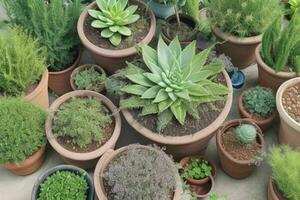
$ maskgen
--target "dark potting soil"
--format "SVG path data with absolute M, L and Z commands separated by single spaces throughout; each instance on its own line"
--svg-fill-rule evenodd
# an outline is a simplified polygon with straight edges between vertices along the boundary
M 178 35 L 179 40 L 182 41 L 189 41 L 193 40 L 192 36 L 194 35 L 194 31 L 193 33 L 194 28 L 183 22 L 182 21 L 180 27 L 177 22 L 176 20 L 176 22 L 166 23 L 163 27 L 163 31 L 171 40 L 177 36 Z
M 255 139 L 252 143 L 248 144 L 242 144 L 236 139 L 235 134 L 235 128 L 229 128 L 226 132 L 222 134 L 222 146 L 224 147 L 225 151 L 229 153 L 232 157 L 238 160 L 246 160 L 246 161 L 254 159 L 259 153 L 261 150 L 261 145 Z
M 286 89 L 284 93 L 283 92 L 282 103 L 284 108 L 291 118 L 292 117 L 296 122 L 300 123 L 300 84 L 297 84 L 293 86 Z
M 110 42 L 107 38 L 102 38 L 101 35 L 101 29 L 97 29 L 92 27 L 91 24 L 93 20 L 95 19 L 89 16 L 85 20 L 83 29 L 86 36 L 88 40 L 92 43 L 97 46 L 105 49 L 118 50 L 129 48 L 134 46 L 139 43 L 146 37 L 149 32 L 151 24 L 149 13 L 145 7 L 138 6 L 140 7 L 137 9 L 136 14 L 140 14 L 140 19 L 136 22 L 127 26 L 132 30 L 132 35 L 128 37 L 123 37 L 121 42 L 119 46 L 115 47 Z

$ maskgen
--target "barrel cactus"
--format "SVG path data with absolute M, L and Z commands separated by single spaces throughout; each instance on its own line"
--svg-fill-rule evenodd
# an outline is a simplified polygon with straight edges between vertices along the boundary
M 238 141 L 243 144 L 248 144 L 252 142 L 256 137 L 257 132 L 256 128 L 252 125 L 246 124 L 242 124 L 237 127 L 235 131 L 235 136 Z

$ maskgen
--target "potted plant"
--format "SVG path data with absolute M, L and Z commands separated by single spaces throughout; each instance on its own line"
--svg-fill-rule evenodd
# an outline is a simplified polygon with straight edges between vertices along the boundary
M 235 178 L 239 179 L 244 178 L 248 176 L 254 171 L 256 167 L 256 163 L 261 159 L 261 155 L 264 149 L 264 140 L 261 129 L 250 119 L 237 119 L 225 123 L 218 131 L 216 139 L 218 155 L 223 169 L 227 174 Z
M 43 173 L 38 179 L 35 183 L 32 191 L 31 200 L 37 200 L 62 199 L 75 199 L 90 200 L 94 200 L 94 187 L 92 179 L 88 173 L 82 169 L 71 165 L 60 165 L 52 168 Z
M 263 86 L 271 88 L 275 91 L 277 91 L 278 87 L 284 82 L 292 78 L 299 76 L 300 70 L 300 64 L 299 60 L 300 50 L 300 39 L 299 35 L 300 27 L 299 16 L 300 18 L 300 10 L 296 13 L 295 13 L 292 19 L 287 26 L 282 26 L 282 22 L 281 18 L 276 19 L 272 25 L 268 29 L 265 33 L 263 37 L 262 45 L 257 47 L 256 52 L 256 57 L 258 65 L 259 84 Z
M 73 90 L 89 90 L 94 91 L 99 93 L 104 92 L 105 87 L 104 83 L 106 79 L 106 75 L 104 71 L 100 66 L 93 64 L 87 64 L 80 66 L 73 71 L 71 75 L 70 82 L 71 86 Z
M 44 160 L 44 155 L 46 144 L 46 138 L 44 130 L 46 115 L 45 111 L 25 100 L 18 98 L 7 98 L 1 97 L 0 112 L 1 116 L 0 121 L 0 131 L 1 135 L 0 144 L 0 165 L 18 175 L 27 175 L 36 171 L 42 164 Z
M 81 50 L 79 49 L 80 41 L 76 29 L 76 24 L 82 9 L 81 0 L 64 1 L 60 0 L 18 0 L 14 1 L 4 0 L 2 2 L 10 17 L 11 21 L 29 30 L 33 36 L 37 37 L 39 42 L 42 47 L 46 47 L 47 51 L 47 62 L 49 71 L 49 86 L 57 95 L 61 95 L 73 90 L 72 89 L 69 82 L 71 72 L 79 63 L 81 55 Z
M 269 157 L 268 161 L 272 169 L 272 176 L 270 179 L 268 186 L 268 200 L 298 200 L 300 197 L 300 187 L 299 183 L 300 177 L 300 150 L 293 150 L 288 146 L 283 146 L 281 147 L 274 147 L 270 150 Z
M 288 0 L 285 2 L 286 6 L 286 13 L 285 13 L 288 20 L 290 20 L 296 11 L 296 10 L 300 8 L 300 1 L 298 0 Z
M 7 32 L 0 32 L 0 48 L 2 51 L 0 58 L 0 96 L 23 96 L 26 100 L 30 101 L 36 105 L 46 108 L 49 106 L 48 99 L 48 72 L 46 68 L 45 58 L 46 54 L 45 49 L 39 47 L 36 39 L 32 38 L 29 33 L 20 27 L 9 27 Z
M 221 43 L 217 47 L 218 50 L 231 58 L 235 67 L 244 68 L 255 62 L 255 48 L 261 43 L 262 35 L 273 21 L 273 20 L 281 15 L 282 9 L 279 0 L 264 0 L 248 1 L 246 2 L 242 0 L 235 1 L 229 0 L 216 0 L 212 1 L 207 1 L 207 16 L 213 32 Z
M 267 130 L 273 123 L 274 119 L 275 119 L 277 114 L 276 107 L 276 99 L 274 94 L 272 90 L 271 89 L 258 86 L 256 86 L 245 91 L 240 95 L 238 104 L 240 115 L 244 118 L 251 118 L 262 130 L 263 131 Z
M 120 134 L 121 122 L 120 116 L 112 102 L 104 96 L 96 92 L 85 90 L 78 90 L 66 94 L 57 99 L 51 106 L 50 108 L 53 114 L 48 117 L 46 123 L 46 132 L 48 140 L 51 145 L 61 156 L 66 163 L 81 167 L 81 168 L 86 169 L 94 167 L 100 156 L 108 149 L 114 148 L 115 145 Z
M 114 1 L 96 0 L 96 2 L 92 3 L 84 10 L 79 19 L 77 28 L 78 30 L 79 36 L 83 44 L 92 54 L 97 63 L 103 67 L 108 72 L 112 73 L 126 65 L 125 61 L 130 61 L 137 55 L 137 51 L 135 47 L 136 44 L 148 44 L 154 36 L 156 27 L 156 22 L 155 17 L 152 11 L 148 9 L 146 4 L 140 1 L 134 0 L 118 0 Z
M 107 151 L 99 161 L 94 172 L 94 182 L 96 193 L 99 199 L 108 199 L 112 200 L 121 199 L 140 199 L 144 198 L 146 199 L 179 200 L 182 191 L 181 180 L 174 162 L 160 149 L 148 146 L 136 145 L 129 145 L 114 151 L 112 150 Z
M 281 85 L 277 92 L 276 99 L 276 103 L 277 109 L 279 113 L 280 119 L 280 125 L 278 139 L 279 137 L 279 143 L 283 144 L 287 144 L 296 149 L 296 148 L 300 147 L 300 106 L 299 108 L 300 102 L 299 94 L 300 88 L 300 76 L 299 78 L 295 78 L 288 81 Z
M 154 13 L 156 17 L 160 18 L 165 19 L 170 16 L 174 14 L 175 14 L 175 10 L 173 5 L 172 4 L 174 0 L 148 0 L 148 3 L 147 3 L 151 9 Z

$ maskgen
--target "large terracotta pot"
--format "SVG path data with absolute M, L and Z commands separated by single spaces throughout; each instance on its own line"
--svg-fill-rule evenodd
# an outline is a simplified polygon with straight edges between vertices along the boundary
M 274 91 L 278 91 L 277 90 L 281 84 L 290 79 L 294 78 L 298 76 L 296 73 L 292 72 L 280 72 L 276 73 L 276 71 L 265 63 L 262 58 L 260 52 L 261 54 L 261 45 L 259 45 L 256 49 L 255 54 L 257 62 L 258 70 L 258 80 L 260 85 L 266 87 L 273 89 Z
M 287 144 L 294 148 L 295 149 L 300 147 L 300 123 L 298 123 L 291 117 L 289 115 L 284 108 L 282 102 L 282 96 L 286 89 L 296 84 L 300 83 L 300 77 L 298 77 L 285 82 L 285 83 L 281 85 L 277 92 L 276 99 L 277 110 L 278 110 L 280 117 L 280 125 L 278 138 L 280 144 Z
M 113 149 L 119 137 L 121 129 L 121 119 L 118 110 L 110 100 L 106 97 L 98 93 L 92 91 L 84 90 L 78 90 L 66 94 L 57 99 L 50 107 L 50 111 L 54 112 L 64 103 L 70 99 L 76 97 L 92 97 L 96 98 L 108 107 L 108 108 L 112 113 L 114 117 L 115 121 L 115 125 L 114 130 L 111 137 L 107 142 L 97 149 L 91 152 L 83 153 L 78 153 L 70 151 L 66 149 L 60 144 L 59 144 L 54 135 L 52 131 L 53 115 L 49 116 L 46 121 L 46 132 L 47 138 L 49 142 L 56 152 L 58 152 L 66 163 L 77 166 L 84 169 L 88 169 L 93 168 L 96 164 L 99 158 L 103 154 L 109 149 Z
M 274 182 L 273 182 L 271 178 L 270 179 L 268 185 L 268 200 L 287 200 L 281 193 L 278 189 Z
M 151 143 L 155 143 L 161 146 L 166 147 L 166 152 L 173 155 L 176 158 L 181 158 L 185 156 L 197 154 L 203 150 L 205 150 L 209 142 L 218 128 L 225 120 L 230 111 L 232 103 L 232 93 L 229 93 L 224 108 L 218 117 L 207 127 L 193 134 L 184 136 L 164 136 L 158 133 L 153 132 L 139 123 L 127 109 L 123 109 L 122 112 L 126 120 L 129 124 L 137 133 L 141 135 Z M 226 80 L 227 86 L 232 91 L 232 87 L 230 79 L 227 73 L 223 70 L 223 74 Z
M 85 21 L 88 16 L 88 10 L 97 8 L 96 1 L 88 6 L 86 8 L 81 15 L 78 22 L 77 28 L 80 39 L 83 44 L 91 53 L 97 63 L 104 68 L 106 72 L 112 73 L 128 65 L 125 63 L 130 61 L 137 55 L 137 51 L 135 46 L 125 49 L 119 50 L 115 50 L 105 49 L 97 46 L 90 42 L 86 36 L 84 32 L 84 25 Z M 151 24 L 149 32 L 146 36 L 140 43 L 143 44 L 149 44 L 154 36 L 156 28 L 156 21 L 154 13 L 149 8 L 149 15 L 151 19 L 150 25 Z M 134 0 L 129 1 L 141 6 L 147 6 L 146 4 L 140 1 Z
M 33 173 L 39 169 L 43 162 L 45 157 L 45 150 L 46 146 L 44 146 L 31 156 L 26 159 L 26 160 L 22 162 L 17 164 L 12 164 L 14 163 L 4 165 L 5 168 L 18 175 L 28 175 Z
M 99 200 L 108 200 L 106 195 L 103 178 L 103 175 L 109 163 L 109 162 L 128 149 L 128 145 L 117 150 L 108 150 L 101 158 L 97 164 L 94 174 L 94 182 L 96 193 L 98 197 Z M 174 190 L 174 195 L 173 200 L 179 200 L 181 199 L 182 187 L 181 178 L 180 180 L 179 174 L 175 174 L 177 185 L 175 192 Z M 153 148 L 154 147 L 140 145 L 140 148 L 147 149 L 151 151 L 158 151 L 157 149 Z M 167 162 L 174 162 L 166 155 L 165 154 L 165 158 Z
M 225 123 L 219 130 L 216 137 L 216 141 L 218 154 L 223 170 L 230 176 L 234 178 L 240 179 L 244 178 L 248 176 L 256 169 L 256 165 L 250 160 L 239 160 L 232 157 L 224 148 L 222 144 L 222 134 L 226 134 L 224 133 L 230 128 L 235 127 L 241 124 L 249 124 L 255 126 L 257 130 L 257 140 L 261 145 L 261 149 L 264 149 L 264 140 L 261 129 L 250 119 L 239 119 L 235 120 L 232 120 Z

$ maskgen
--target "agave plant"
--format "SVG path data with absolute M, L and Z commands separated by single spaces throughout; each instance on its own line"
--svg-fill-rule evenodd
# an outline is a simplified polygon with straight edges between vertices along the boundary
M 121 42 L 123 36 L 131 36 L 132 32 L 127 26 L 137 21 L 141 17 L 137 14 L 134 14 L 139 7 L 135 5 L 128 6 L 128 0 L 96 0 L 97 5 L 100 10 L 91 10 L 93 9 L 88 10 L 90 16 L 96 19 L 91 24 L 92 27 L 101 29 L 101 36 L 104 38 L 108 38 L 111 43 L 115 46 L 118 46 Z
M 168 47 L 161 37 L 159 40 L 157 50 L 145 45 L 140 47 L 144 63 L 148 68 L 144 70 L 128 62 L 128 68 L 132 71 L 125 76 L 130 82 L 121 90 L 125 93 L 129 94 L 127 98 L 120 101 L 121 108 L 142 108 L 141 115 L 158 114 L 158 118 L 157 131 L 160 131 L 175 117 L 180 124 L 184 125 L 187 113 L 195 118 L 199 118 L 197 107 L 202 103 L 207 103 L 223 99 L 230 91 L 227 87 L 212 81 L 212 77 L 214 77 L 223 70 L 223 66 L 219 60 L 206 65 L 207 58 L 210 52 L 212 47 L 203 51 L 196 55 L 196 43 L 195 41 L 182 50 L 177 36 Z

